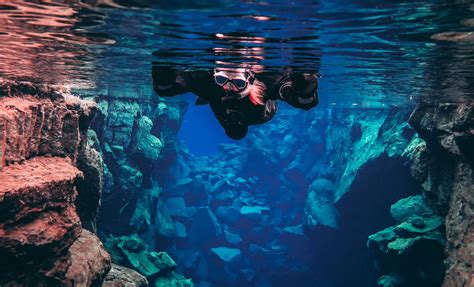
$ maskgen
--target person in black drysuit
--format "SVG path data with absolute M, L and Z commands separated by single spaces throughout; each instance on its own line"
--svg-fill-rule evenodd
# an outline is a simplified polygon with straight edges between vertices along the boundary
M 154 91 L 159 95 L 165 97 L 191 92 L 198 96 L 196 104 L 208 104 L 228 136 L 233 139 L 241 139 L 246 135 L 249 125 L 262 124 L 272 119 L 277 110 L 276 103 L 277 99 L 283 100 L 296 107 L 307 110 L 317 105 L 317 79 L 315 74 L 305 74 L 297 72 L 279 73 L 264 73 L 256 75 L 249 70 L 237 68 L 233 69 L 215 69 L 211 71 L 197 71 L 189 72 L 177 71 L 170 68 L 154 66 L 152 71 Z
M 251 71 L 243 69 L 215 69 L 211 71 L 177 71 L 169 68 L 157 67 L 153 67 L 152 73 L 153 79 L 153 86 L 156 93 L 161 96 L 168 97 L 189 92 L 193 92 L 198 98 L 195 104 L 209 104 L 214 114 L 225 131 L 228 136 L 233 139 L 241 139 L 246 135 L 249 125 L 255 125 L 264 123 L 272 119 L 276 111 L 276 100 L 264 99 L 265 91 L 265 85 L 254 78 L 254 74 Z

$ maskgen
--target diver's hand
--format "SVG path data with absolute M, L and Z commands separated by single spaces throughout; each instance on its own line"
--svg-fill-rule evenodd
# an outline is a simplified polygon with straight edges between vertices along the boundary
M 288 103 L 297 108 L 303 109 L 304 110 L 308 110 L 316 106 L 319 102 L 318 98 L 317 93 L 314 94 L 309 96 L 307 95 L 294 95 Z

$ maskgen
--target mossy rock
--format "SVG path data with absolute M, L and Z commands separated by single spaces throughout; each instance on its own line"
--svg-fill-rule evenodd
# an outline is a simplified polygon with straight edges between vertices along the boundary
M 157 252 L 148 250 L 146 243 L 135 234 L 132 235 L 115 238 L 111 236 L 106 240 L 106 244 L 107 248 L 111 254 L 114 261 L 120 264 L 134 269 L 149 278 L 166 275 L 170 273 L 176 268 L 176 264 L 172 258 L 165 252 Z
M 379 278 L 377 283 L 379 287 L 401 287 L 402 285 L 402 281 L 400 277 L 396 275 L 390 274 L 388 275 L 384 275 Z
M 399 223 L 409 220 L 411 217 L 420 216 L 427 217 L 427 215 L 431 215 L 435 213 L 427 204 L 425 199 L 423 195 L 416 195 L 405 198 L 401 199 L 395 203 L 391 207 L 391 214 L 394 219 Z
M 387 244 L 392 241 L 396 238 L 395 228 L 393 227 L 389 227 L 374 234 L 369 236 L 367 244 L 368 247 L 374 250 L 375 249 L 383 253 L 387 253 Z
M 166 276 L 159 277 L 155 280 L 154 285 L 156 287 L 194 287 L 194 285 L 191 279 L 187 279 L 183 276 L 174 272 L 173 272 Z
M 436 217 L 424 218 L 417 216 L 411 218 L 407 221 L 400 224 L 396 227 L 395 232 L 401 236 L 407 237 L 408 236 L 415 236 L 423 234 L 436 230 L 442 226 L 444 221 L 442 217 Z

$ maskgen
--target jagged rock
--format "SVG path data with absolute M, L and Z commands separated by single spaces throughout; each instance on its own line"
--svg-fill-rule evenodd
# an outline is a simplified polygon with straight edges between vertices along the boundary
M 175 197 L 174 198 L 170 198 L 165 201 L 165 207 L 168 212 L 169 215 L 174 216 L 185 217 L 187 216 L 186 211 L 186 203 L 183 197 Z
M 262 214 L 268 212 L 269 208 L 268 207 L 260 206 L 242 206 L 240 210 L 241 217 L 242 219 L 246 219 L 251 221 L 255 221 L 257 222 L 261 220 Z
M 221 179 L 212 185 L 209 191 L 210 191 L 211 194 L 214 194 L 219 192 L 223 190 L 228 190 L 233 188 L 233 186 L 225 179 Z
M 107 108 L 107 113 L 105 126 L 107 127 L 104 131 L 104 139 L 110 146 L 117 145 L 126 148 L 130 145 L 132 138 L 132 133 L 134 125 L 139 113 L 140 108 L 138 104 L 134 102 L 128 102 L 119 100 L 115 100 L 108 103 Z
M 21 263 L 29 257 L 39 260 L 45 256 L 57 256 L 71 245 L 80 233 L 80 222 L 73 205 L 73 201 L 76 194 L 73 187 L 76 177 L 80 175 L 79 170 L 72 165 L 70 159 L 58 158 L 46 158 L 38 157 L 27 161 L 23 164 L 12 165 L 4 168 L 0 173 L 0 210 L 2 210 L 0 218 L 0 253 L 3 259 Z
M 86 137 L 88 128 L 96 109 L 95 103 L 77 98 L 58 90 L 32 86 L 27 84 L 0 83 L 0 157 L 0 183 L 0 227 L 0 256 L 5 264 L 0 264 L 0 284 L 10 286 L 87 286 L 100 284 L 110 268 L 110 257 L 96 236 L 81 228 L 81 224 L 74 203 L 76 196 L 76 181 L 84 175 L 73 165 L 90 160 L 81 148 L 87 146 Z M 100 180 L 100 169 L 94 176 L 87 179 L 93 184 L 101 184 L 93 181 Z M 98 206 L 99 195 L 91 203 L 92 209 Z M 84 173 L 89 177 L 91 171 L 86 168 Z M 100 161 L 96 156 L 93 160 Z
M 224 235 L 228 243 L 232 245 L 237 245 L 242 242 L 242 237 L 237 234 L 230 232 L 226 230 L 224 230 Z
M 181 249 L 181 248 L 176 251 L 176 260 L 183 263 L 179 267 L 186 275 L 192 278 L 197 281 L 207 280 L 208 276 L 208 268 L 207 259 L 205 255 L 208 255 L 195 250 L 194 248 L 190 249 Z
M 380 277 L 377 283 L 379 287 L 402 287 L 403 282 L 402 281 L 397 275 L 391 275 L 385 275 Z
M 333 195 L 334 186 L 332 182 L 324 179 L 317 179 L 309 186 L 304 213 L 305 211 L 305 228 L 313 231 L 319 226 L 334 228 L 338 228 L 338 217 L 339 215 L 334 203 L 334 193 Z
M 3 268 L 9 269 L 14 268 L 15 264 L 27 263 L 31 261 L 36 263 L 47 258 L 53 258 L 58 256 L 72 244 L 79 235 L 81 231 L 80 221 L 72 205 L 64 210 L 58 211 L 51 210 L 42 212 L 34 218 L 14 225 L 0 224 L 0 252 L 2 259 L 11 263 L 7 265 L 0 266 L 0 274 Z
M 24 218 L 33 216 L 45 210 L 66 208 L 71 205 L 77 195 L 73 188 L 76 178 L 82 174 L 76 167 L 74 167 L 69 159 L 53 157 L 52 158 L 38 157 L 25 162 L 25 164 L 9 166 L 0 171 L 0 182 L 2 183 L 0 187 L 0 222 L 9 223 L 16 222 Z
M 175 233 L 176 237 L 177 237 L 181 239 L 185 239 L 187 237 L 186 226 L 183 224 L 179 222 L 175 222 Z
M 222 230 L 217 219 L 210 209 L 206 207 L 202 207 L 198 209 L 193 222 L 190 230 L 188 234 L 191 239 L 194 243 L 202 242 L 210 245 L 213 241 L 222 236 Z M 200 236 L 203 234 L 207 235 L 204 237 Z
M 236 196 L 236 193 L 231 190 L 226 190 L 216 195 L 215 198 L 216 203 L 220 205 L 221 204 L 227 204 L 233 201 L 233 200 Z
M 215 248 L 211 248 L 210 253 L 211 251 L 211 254 L 216 256 L 217 259 L 221 261 L 222 264 L 229 264 L 236 261 L 240 260 L 241 254 L 241 253 L 240 249 L 234 248 L 221 247 L 217 247 Z
M 391 206 L 391 210 L 390 211 L 392 216 L 396 221 L 400 223 L 406 221 L 413 216 L 434 214 L 434 211 L 427 205 L 425 200 L 422 195 L 417 195 L 406 198 L 400 200 Z
M 157 203 L 156 214 L 155 235 L 157 238 L 157 242 L 163 242 L 165 246 L 165 244 L 171 242 L 175 234 L 175 229 L 174 224 L 170 216 L 166 211 L 164 207 L 164 203 L 163 205 L 161 201 Z M 189 214 L 189 212 L 186 213 Z
M 144 158 L 148 160 L 153 161 L 158 160 L 161 155 L 161 151 L 163 147 L 163 144 L 160 139 L 151 134 L 153 123 L 150 118 L 146 116 L 142 116 L 138 121 L 138 126 L 134 129 L 134 133 L 132 139 L 131 151 L 132 155 L 138 154 Z
M 47 272 L 47 276 L 61 285 L 80 286 L 92 286 L 100 284 L 104 279 L 111 268 L 111 258 L 98 238 L 93 234 L 83 228 L 81 235 L 71 246 L 65 256 L 54 263 L 54 267 L 49 271 Z
M 207 206 L 209 203 L 209 199 L 208 195 L 206 191 L 206 185 L 201 176 L 197 176 L 193 179 L 189 178 L 181 179 L 177 182 L 175 186 L 170 189 L 169 194 L 175 196 L 182 196 L 185 200 L 188 205 L 193 206 Z
M 219 217 L 219 221 L 228 224 L 233 224 L 239 221 L 241 217 L 240 209 L 236 207 L 232 206 L 221 206 L 216 209 L 216 215 L 218 219 Z
M 23 266 L 17 266 L 15 277 L 11 277 L 2 273 L 0 277 L 0 282 L 5 283 L 6 286 L 99 286 L 110 269 L 111 262 L 109 254 L 105 250 L 97 237 L 88 231 L 83 229 L 81 234 L 65 252 L 58 254 L 51 253 L 42 255 L 43 261 L 32 266 L 30 262 L 24 262 Z M 33 258 L 39 254 L 29 254 Z
M 165 144 L 164 149 L 172 149 L 175 147 L 173 145 L 176 140 L 177 136 L 177 132 L 181 125 L 185 113 L 187 109 L 188 105 L 186 101 L 182 100 L 177 102 L 169 103 L 162 102 L 158 103 L 156 108 L 150 116 L 155 124 L 154 125 L 151 133 L 156 136 L 160 136 L 160 137 Z
M 149 287 L 148 282 L 146 278 L 137 272 L 131 269 L 121 266 L 115 265 L 117 264 L 112 264 L 112 268 L 107 275 L 101 287 Z
M 120 162 L 119 173 L 117 174 L 119 183 L 123 193 L 136 193 L 138 188 L 142 185 L 143 179 L 143 174 L 129 163 L 125 161 Z
M 169 274 L 169 275 L 157 278 L 157 279 L 154 284 L 155 287 L 193 287 L 194 285 L 191 279 L 186 279 L 185 277 L 174 272 L 173 272 Z
M 80 216 L 83 227 L 95 233 L 96 233 L 96 217 L 100 206 L 100 202 L 102 191 L 104 184 L 104 166 L 102 158 L 99 152 L 92 147 L 94 143 L 89 141 L 88 139 L 83 139 L 79 152 L 77 162 L 77 166 L 83 173 L 83 177 L 78 179 L 76 187 L 77 186 L 78 195 L 75 204 L 77 208 L 78 215 Z
M 88 101 L 83 101 L 77 98 L 55 91 L 50 91 L 49 98 L 46 92 L 40 97 L 24 94 L 20 97 L 16 97 L 15 89 L 24 89 L 18 84 L 0 82 L 0 88 L 5 93 L 0 95 L 0 145 L 1 149 L 0 168 L 5 164 L 21 162 L 34 156 L 48 155 L 57 156 L 69 156 L 76 160 L 80 141 L 80 131 L 86 129 L 90 120 L 96 109 L 95 104 Z
M 286 227 L 281 231 L 280 238 L 281 242 L 286 243 L 284 244 L 294 245 L 294 244 L 298 245 L 298 241 L 300 243 L 305 241 L 306 240 L 306 236 L 304 234 L 302 225 L 299 225 L 295 226 L 290 226 Z
M 407 221 L 400 224 L 396 227 L 395 232 L 400 235 L 406 236 L 426 233 L 437 229 L 442 226 L 444 221 L 442 217 L 437 217 L 425 218 L 418 216 L 414 216 Z
M 410 118 L 410 123 L 426 143 L 425 148 L 419 151 L 424 153 L 423 160 L 414 162 L 416 166 L 411 168 L 418 174 L 424 174 L 423 183 L 424 194 L 428 202 L 439 213 L 446 216 L 445 220 L 448 256 L 446 274 L 443 285 L 444 287 L 465 286 L 473 281 L 474 275 L 472 267 L 474 263 L 474 248 L 472 244 L 474 237 L 473 213 L 470 207 L 474 204 L 474 188 L 472 167 L 474 163 L 474 154 L 471 149 L 474 144 L 474 108 L 472 103 L 455 103 L 451 104 L 440 103 L 436 104 L 419 104 L 413 112 Z
M 240 270 L 240 272 L 247 282 L 252 282 L 256 275 L 256 271 L 254 269 L 250 268 L 244 268 Z
M 138 237 L 135 233 L 134 235 L 115 238 L 109 237 L 106 243 L 114 261 L 137 270 L 148 278 L 152 278 L 168 274 L 176 268 L 176 263 L 164 252 L 157 252 L 148 250 L 146 243 Z
M 232 285 L 236 281 L 238 277 L 239 271 L 242 267 L 242 261 L 241 250 L 236 248 L 219 247 L 215 247 L 210 249 L 209 261 L 209 277 L 215 282 L 219 284 L 225 284 Z
M 293 151 L 292 147 L 296 144 L 297 140 L 293 135 L 286 135 L 283 139 L 282 148 L 279 153 L 281 159 L 287 158 Z
M 444 256 L 443 249 L 445 242 L 443 231 L 443 218 L 433 214 L 432 210 L 427 206 L 423 196 L 419 195 L 400 200 L 391 207 L 392 214 L 399 224 L 385 229 L 375 234 L 369 236 L 368 243 L 368 247 L 375 253 L 379 267 L 384 275 L 380 277 L 378 282 L 379 286 L 440 286 L 444 269 L 443 260 Z

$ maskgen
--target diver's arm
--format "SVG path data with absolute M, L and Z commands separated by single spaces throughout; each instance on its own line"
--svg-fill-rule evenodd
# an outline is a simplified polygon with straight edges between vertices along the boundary
M 292 106 L 304 110 L 308 110 L 316 106 L 319 102 L 317 90 L 318 84 L 316 75 L 298 72 L 277 75 L 277 73 L 269 73 L 262 75 L 262 79 L 267 82 L 269 87 L 268 94 L 269 99 L 285 101 Z
M 178 71 L 172 69 L 167 67 L 163 67 L 153 66 L 152 70 L 153 88 L 156 93 L 162 97 L 169 97 L 185 93 L 189 91 L 183 78 L 182 72 Z
M 296 108 L 301 109 L 306 111 L 311 109 L 319 104 L 319 100 L 317 92 L 315 92 L 311 94 L 295 95 L 280 96 L 279 99 L 284 101 Z

